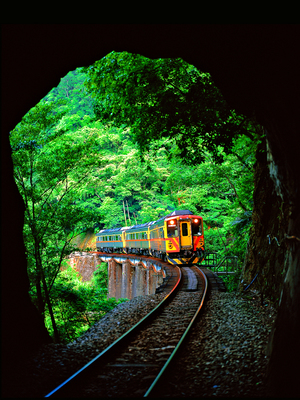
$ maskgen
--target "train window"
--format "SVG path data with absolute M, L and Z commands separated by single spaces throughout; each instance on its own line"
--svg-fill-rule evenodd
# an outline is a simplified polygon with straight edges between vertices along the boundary
M 168 237 L 174 237 L 178 236 L 178 233 L 177 226 L 168 226 L 167 229 L 167 233 Z
M 201 220 L 199 219 L 193 219 L 192 228 L 192 235 L 194 236 L 198 236 L 202 235 L 202 229 Z
M 164 237 L 164 233 L 163 228 L 160 228 L 160 238 L 163 238 Z
M 182 223 L 181 228 L 182 226 L 182 236 L 188 236 L 188 224 L 186 223 Z

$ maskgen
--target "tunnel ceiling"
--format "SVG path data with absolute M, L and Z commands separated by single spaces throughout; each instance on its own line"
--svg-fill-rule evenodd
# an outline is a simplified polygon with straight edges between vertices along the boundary
M 66 25 L 49 25 L 2 25 L 2 111 L 1 115 L 2 133 L 2 162 L 5 166 L 9 161 L 7 134 L 19 122 L 23 115 L 53 88 L 69 71 L 81 66 L 89 65 L 112 51 L 127 51 L 141 54 L 150 58 L 167 57 L 180 57 L 205 72 L 209 72 L 230 105 L 238 111 L 251 116 L 255 114 L 259 122 L 275 133 L 274 143 L 288 155 L 291 161 L 291 170 L 297 165 L 299 121 L 298 117 L 299 101 L 299 80 L 300 60 L 298 56 L 300 25 Z
M 4 117 L 9 119 L 6 126 L 12 129 L 24 114 L 34 105 L 71 70 L 83 65 L 89 65 L 113 50 L 139 53 L 150 58 L 167 57 L 180 57 L 204 71 L 210 73 L 230 104 L 241 112 L 252 114 L 254 110 L 259 115 L 261 110 L 278 108 L 283 100 L 285 104 L 285 111 L 292 114 L 297 108 L 296 104 L 299 64 L 298 50 L 299 38 L 299 26 L 295 25 L 3 25 L 2 30 L 2 108 Z

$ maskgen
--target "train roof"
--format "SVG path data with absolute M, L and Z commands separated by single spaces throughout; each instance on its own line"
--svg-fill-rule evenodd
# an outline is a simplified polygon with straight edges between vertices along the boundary
M 171 213 L 168 215 L 163 218 L 165 218 L 173 216 L 182 215 L 194 215 L 194 213 L 189 210 L 185 209 L 187 210 L 176 210 Z
M 169 214 L 163 217 L 162 217 L 155 221 L 152 221 L 147 223 L 134 225 L 128 227 L 124 227 L 105 229 L 101 230 L 98 234 L 102 233 L 104 232 L 108 234 L 117 233 L 121 233 L 121 231 L 126 230 L 130 230 L 139 229 L 145 227 L 147 227 L 165 219 L 166 218 L 173 216 L 182 215 L 194 215 L 194 213 L 189 210 L 185 209 L 187 210 L 176 210 Z

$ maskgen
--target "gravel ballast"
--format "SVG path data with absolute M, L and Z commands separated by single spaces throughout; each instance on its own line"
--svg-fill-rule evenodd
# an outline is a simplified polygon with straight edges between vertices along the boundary
M 236 293 L 213 292 L 187 342 L 186 347 L 178 357 L 175 370 L 171 371 L 165 382 L 162 397 L 183 397 L 215 396 L 222 397 L 265 396 L 264 380 L 268 358 L 267 353 L 268 338 L 276 315 L 274 308 L 268 304 L 261 305 L 258 294 L 254 291 L 248 291 L 246 297 Z M 22 379 L 16 387 L 12 388 L 12 396 L 27 397 L 43 397 L 98 354 L 136 323 L 162 300 L 163 294 L 137 297 L 125 303 L 120 304 L 113 310 L 109 312 L 83 335 L 67 345 L 57 344 L 44 345 L 26 364 Z

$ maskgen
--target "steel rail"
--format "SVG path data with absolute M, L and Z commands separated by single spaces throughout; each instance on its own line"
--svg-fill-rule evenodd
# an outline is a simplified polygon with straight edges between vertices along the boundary
M 173 288 L 156 307 L 136 324 L 115 341 L 89 362 L 70 377 L 57 387 L 46 395 L 45 397 L 56 396 L 60 397 L 72 390 L 71 385 L 77 385 L 77 377 L 81 381 L 84 377 L 90 371 L 89 367 L 95 367 L 100 363 L 107 362 L 108 357 L 112 355 L 126 342 L 143 327 L 155 317 L 160 311 L 175 295 L 179 289 L 180 285 L 182 281 L 182 273 L 179 267 L 175 267 L 178 273 L 178 278 L 176 283 Z
M 198 267 L 196 267 L 199 271 L 204 281 L 204 288 L 200 304 L 198 308 L 188 326 L 179 341 L 175 348 L 155 379 L 145 394 L 144 397 L 148 397 L 149 395 L 154 396 L 154 390 L 157 390 L 157 387 L 159 382 L 163 375 L 166 371 L 170 364 L 173 360 L 178 350 L 181 346 L 190 330 L 203 306 L 207 291 L 208 287 L 208 281 L 206 276 L 202 270 Z

